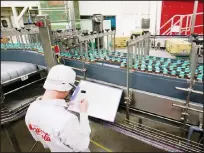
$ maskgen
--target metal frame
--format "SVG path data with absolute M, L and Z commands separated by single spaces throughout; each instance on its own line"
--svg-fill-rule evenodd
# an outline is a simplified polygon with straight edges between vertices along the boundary
M 140 61 L 142 56 L 147 55 L 149 55 L 150 45 L 150 36 L 151 34 L 149 32 L 144 35 L 142 35 L 134 39 L 127 41 L 127 71 L 126 75 L 127 83 L 127 97 L 125 97 L 126 111 L 126 117 L 129 121 L 129 106 L 131 102 L 132 98 L 132 91 L 130 91 L 130 78 L 129 74 L 131 73 L 130 69 L 132 69 L 133 60 L 132 62 L 133 56 L 134 58 L 134 64 L 137 60 Z M 138 59 L 137 57 L 138 55 Z
M 24 7 L 19 16 L 18 16 L 17 12 L 16 7 L 12 6 L 11 9 L 12 7 L 12 11 L 14 19 L 15 25 L 17 29 L 21 29 L 21 28 L 19 24 L 19 22 L 22 17 L 29 7 L 29 6 Z
M 194 109 L 189 106 L 190 100 L 190 96 L 192 92 L 194 93 L 203 95 L 203 92 L 199 91 L 193 90 L 194 81 L 195 77 L 195 72 L 198 61 L 198 56 L 199 50 L 198 46 L 194 43 L 192 43 L 191 58 L 190 57 L 191 67 L 191 76 L 189 86 L 189 88 L 185 89 L 186 88 L 182 88 L 176 87 L 176 89 L 184 91 L 187 91 L 188 93 L 186 100 L 185 106 L 184 106 L 173 104 L 173 106 L 181 108 L 183 108 L 182 116 L 181 119 L 183 122 L 183 127 L 181 128 L 185 129 L 189 114 L 188 115 L 188 110 L 195 111 L 199 113 L 203 113 L 204 112 L 197 109 Z
M 181 121 L 183 121 L 183 125 L 182 129 L 184 130 L 186 127 L 187 122 L 187 118 L 189 114 L 187 112 L 188 110 L 195 111 L 198 113 L 202 113 L 204 112 L 198 109 L 192 108 L 191 109 L 189 102 L 190 104 L 190 96 L 191 92 L 193 92 L 199 94 L 203 94 L 203 92 L 194 90 L 193 91 L 192 87 L 194 83 L 195 70 L 197 65 L 198 56 L 199 50 L 198 52 L 198 48 L 195 43 L 192 44 L 191 63 L 191 71 L 190 86 L 188 89 L 184 89 L 182 88 L 176 87 L 176 89 L 186 91 L 188 91 L 188 95 L 186 101 L 185 106 L 173 103 L 172 106 L 183 108 L 182 114 Z M 137 53 L 133 53 L 133 45 L 135 48 L 135 52 L 138 46 L 141 46 L 136 44 L 141 44 L 141 41 L 144 41 L 144 39 L 150 37 L 150 34 L 145 34 L 147 35 L 141 36 L 139 37 L 134 40 L 129 40 L 127 43 L 127 95 L 125 105 L 126 103 L 126 113 L 127 113 L 126 117 L 129 121 L 129 109 L 132 98 L 132 92 L 130 92 L 130 79 L 129 74 L 131 73 L 130 69 L 132 68 L 132 56 L 134 56 L 134 60 L 136 61 L 136 55 L 132 55 Z M 143 56 L 145 53 L 145 52 L 141 55 Z M 146 56 L 148 52 L 149 51 L 147 51 Z M 140 60 L 139 57 L 138 60 Z
M 45 60 L 47 64 L 48 70 L 50 70 L 55 64 L 56 66 L 56 61 L 54 57 L 54 54 L 52 50 L 52 41 L 53 43 L 52 36 L 51 25 L 48 15 L 38 15 L 36 19 L 38 23 L 40 21 L 45 25 L 41 27 L 39 27 L 39 31 L 41 39 L 42 45 L 44 52 Z
M 79 46 L 81 54 L 81 55 L 83 58 L 81 59 L 83 63 L 82 66 L 82 72 L 84 72 L 84 79 L 86 79 L 86 74 L 85 74 L 86 72 L 85 63 L 88 63 L 88 41 L 92 41 L 91 42 L 95 40 L 93 39 L 97 39 L 97 41 L 99 44 L 99 40 L 101 37 L 104 41 L 104 37 L 107 36 L 107 41 L 108 39 L 108 38 L 110 35 L 112 40 L 112 36 L 113 34 L 115 39 L 115 37 L 116 31 L 109 31 L 111 32 L 106 31 L 108 32 L 93 34 L 94 35 L 82 36 L 78 36 L 79 44 L 80 44 Z M 83 44 L 85 47 L 85 57 L 83 57 L 84 52 L 83 48 Z M 97 47 L 98 52 L 100 50 L 99 45 Z M 108 48 L 108 41 L 107 43 L 107 50 Z M 94 50 L 93 46 L 92 45 L 92 50 Z M 102 44 L 104 45 L 104 43 Z M 104 48 L 104 46 L 102 47 Z M 115 41 L 114 42 L 115 44 Z M 115 47 L 114 48 L 115 50 Z

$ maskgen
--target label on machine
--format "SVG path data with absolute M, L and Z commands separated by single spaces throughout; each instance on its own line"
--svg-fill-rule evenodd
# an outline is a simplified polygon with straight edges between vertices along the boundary
M 25 76 L 21 76 L 21 80 L 24 81 L 28 79 L 28 75 L 23 75 Z

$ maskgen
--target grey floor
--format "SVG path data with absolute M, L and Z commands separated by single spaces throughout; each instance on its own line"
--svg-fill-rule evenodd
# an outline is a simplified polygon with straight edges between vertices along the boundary
M 146 144 L 140 141 L 127 136 L 113 130 L 109 128 L 105 127 L 100 124 L 90 121 L 90 123 L 92 131 L 91 135 L 91 139 L 99 145 L 97 145 L 91 142 L 90 145 L 90 150 L 93 151 L 98 152 L 102 152 L 107 151 L 102 148 L 104 147 L 109 149 L 113 151 L 117 151 L 138 152 L 160 152 L 161 150 Z M 28 130 L 25 124 L 24 119 L 25 118 L 23 118 L 11 124 L 11 127 L 15 134 L 21 149 L 24 152 L 28 152 L 32 147 L 35 142 Z M 42 88 L 42 83 L 39 83 L 23 89 L 14 93 L 8 97 L 5 101 L 5 103 L 9 104 L 10 103 L 16 103 L 21 100 L 25 101 L 26 100 L 30 100 L 30 96 L 31 97 L 38 95 L 41 95 L 44 91 Z M 6 135 L 4 130 L 1 130 L 1 152 L 13 152 L 13 148 L 10 144 L 9 140 Z M 38 152 L 40 151 L 45 152 L 50 151 L 45 149 L 44 149 L 42 145 L 39 143 L 32 152 Z M 125 118 L 125 114 L 123 113 L 118 113 L 115 121 L 119 121 Z M 136 117 L 135 120 L 137 120 Z
M 90 145 L 90 150 L 93 152 L 107 152 L 103 148 L 103 147 L 110 149 L 114 152 L 125 152 L 123 151 L 130 152 L 161 152 L 161 150 L 146 144 L 140 141 L 127 136 L 117 132 L 113 130 L 96 123 L 92 122 L 90 122 L 92 132 L 91 135 L 91 139 L 99 144 L 104 147 L 96 145 L 91 142 Z M 23 152 L 28 152 L 32 147 L 35 142 L 33 138 L 31 136 L 25 125 L 24 118 L 12 125 L 12 128 L 18 140 L 20 147 Z M 2 129 L 1 134 L 1 152 L 13 152 L 13 148 L 11 146 L 7 137 L 6 136 L 4 131 Z M 44 149 L 42 145 L 39 142 L 33 151 L 33 152 L 37 152 L 41 151 L 42 152 L 49 152 L 49 150 L 48 149 Z

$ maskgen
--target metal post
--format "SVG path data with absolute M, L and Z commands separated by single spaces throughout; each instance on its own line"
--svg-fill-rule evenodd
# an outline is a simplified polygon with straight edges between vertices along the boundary
M 94 44 L 93 46 L 94 42 L 94 38 L 91 42 L 92 42 L 92 50 L 94 54 Z
M 80 42 L 80 50 L 82 63 L 82 68 L 84 71 L 85 67 L 85 59 L 82 58 L 84 58 L 83 53 L 82 42 Z M 85 81 L 86 77 L 86 74 L 85 73 L 87 72 L 83 71 L 84 79 Z
M 174 18 L 172 18 L 171 24 L 170 35 L 172 35 L 172 30 Z
M 81 57 L 82 60 L 83 58 L 83 53 L 82 46 L 82 42 L 80 42 L 80 46 L 79 46 Z
M 135 64 L 137 60 L 136 58 L 138 57 L 136 56 L 137 54 L 137 42 L 134 47 L 135 47 L 134 56 L 135 63 L 134 61 Z
M 112 38 L 112 33 L 110 36 L 111 47 L 111 51 L 113 51 Z
M 188 32 L 187 28 L 188 29 L 189 20 L 189 16 L 187 16 L 186 23 L 185 31 L 185 35 L 187 35 L 187 30 Z
M 154 32 L 156 36 L 157 34 L 157 24 L 158 26 L 157 22 L 158 18 L 157 19 L 158 14 L 157 16 L 158 12 L 158 2 L 156 1 L 155 0 L 156 4 L 156 13 L 155 18 L 156 16 L 155 23 L 155 32 Z
M 52 50 L 52 38 L 51 25 L 48 15 L 38 15 L 36 19 L 38 20 L 36 21 L 40 21 L 43 22 L 44 26 L 40 27 L 39 26 L 39 31 L 41 39 L 43 49 L 46 63 L 49 71 L 51 67 L 53 67 L 57 63 L 54 57 L 54 54 Z
M 11 35 L 10 39 L 12 44 L 13 44 L 13 40 Z
M 21 19 L 29 7 L 30 6 L 25 6 L 18 17 L 17 18 L 17 22 L 19 23 Z
M 193 38 L 192 35 L 194 32 L 194 28 L 196 19 L 196 15 L 198 6 L 198 1 L 196 0 L 194 1 L 194 5 L 193 16 L 192 14 L 191 19 L 190 26 L 191 24 L 190 35 L 189 42 L 191 43 L 193 42 Z M 191 50 L 190 54 L 192 54 L 192 53 L 193 49 L 192 51 L 193 45 L 194 44 L 191 44 Z
M 127 77 L 126 75 L 127 78 L 126 79 L 127 83 L 126 81 L 127 85 L 127 95 L 125 105 L 126 103 L 126 117 L 128 121 L 129 119 L 129 115 L 130 117 L 129 110 L 129 94 L 130 96 L 129 87 L 129 68 L 130 64 L 129 66 L 130 60 L 129 54 L 130 52 L 130 47 L 128 45 L 128 41 L 127 44 Z
M 129 51 L 129 68 L 132 69 L 132 63 L 133 59 L 132 61 L 133 55 L 133 46 L 131 44 Z
M 115 51 L 115 33 L 114 35 L 114 39 L 113 37 L 114 45 L 114 53 Z
M 146 51 L 145 50 L 145 39 L 143 39 L 142 42 L 142 48 L 143 52 L 142 53 L 142 57 L 144 57 Z
M 17 12 L 16 7 L 12 6 L 11 9 L 12 7 L 12 11 L 15 24 L 17 29 L 20 29 L 20 26 L 18 20 L 18 16 Z
M 182 25 L 183 20 L 183 16 L 180 16 L 180 24 L 179 31 L 179 35 L 181 35 Z
M 145 38 L 144 41 L 144 55 L 146 55 L 148 51 L 147 50 L 147 38 Z
M 36 43 L 40 42 L 38 40 L 38 34 L 35 34 L 36 42 Z
M 145 55 L 149 55 L 150 51 L 150 50 L 151 46 L 150 48 L 151 39 L 150 41 L 150 36 L 148 36 L 147 41 L 147 54 Z
M 25 35 L 25 40 L 26 44 L 28 44 L 28 40 L 26 39 L 28 39 L 28 35 Z
M 198 54 L 198 49 L 199 49 L 194 42 L 192 45 L 192 51 L 190 59 L 190 61 L 191 65 L 190 63 L 191 71 L 191 76 L 190 85 L 193 85 L 194 80 L 195 76 L 195 71 L 197 66 L 198 60 L 198 56 L 197 52 Z
M 194 3 L 194 7 L 192 19 L 191 28 L 190 34 L 191 32 L 191 34 L 194 33 L 194 28 L 195 24 L 196 16 L 198 5 L 198 0 L 195 0 Z
M 140 58 L 141 52 L 141 42 L 142 41 L 138 42 L 138 59 L 140 63 L 140 60 L 141 56 Z
M 20 35 L 20 37 L 22 49 L 25 49 L 24 41 L 23 40 L 22 35 Z
M 104 51 L 105 49 L 105 43 L 104 36 L 102 36 L 102 47 Z
M 107 36 L 107 49 L 109 52 L 109 48 L 108 41 L 109 41 L 108 38 L 108 34 Z
M 190 83 L 190 87 L 188 88 L 192 89 L 194 83 L 195 73 L 196 68 L 197 64 L 198 56 L 197 54 L 198 48 L 195 43 L 192 43 L 192 47 L 191 60 L 190 58 L 191 62 L 191 74 Z M 183 120 L 183 124 L 182 129 L 184 130 L 186 126 L 188 114 L 187 113 L 189 107 L 190 99 L 191 91 L 189 91 L 187 96 L 185 105 L 186 107 L 183 112 L 182 114 L 184 115 Z M 185 135 L 185 133 L 182 134 Z
M 99 40 L 99 36 L 97 39 L 97 45 L 98 53 L 100 49 Z
M 87 62 L 88 58 L 88 52 L 87 41 L 85 41 L 85 52 L 86 56 L 85 54 L 85 59 Z
M 69 10 L 70 18 L 71 22 L 70 20 L 71 23 L 71 26 L 74 31 L 76 30 L 75 17 L 74 6 L 73 2 L 74 4 L 74 1 L 66 1 L 67 3 L 66 7 L 67 6 L 69 6 Z

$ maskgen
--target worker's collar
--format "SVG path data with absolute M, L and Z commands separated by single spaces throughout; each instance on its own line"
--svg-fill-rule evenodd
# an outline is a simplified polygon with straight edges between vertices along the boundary
M 43 103 L 47 105 L 53 105 L 65 107 L 68 107 L 68 103 L 63 99 L 56 99 L 42 100 L 41 102 L 41 97 L 39 97 L 39 99 L 38 97 L 36 101 L 38 101 Z

